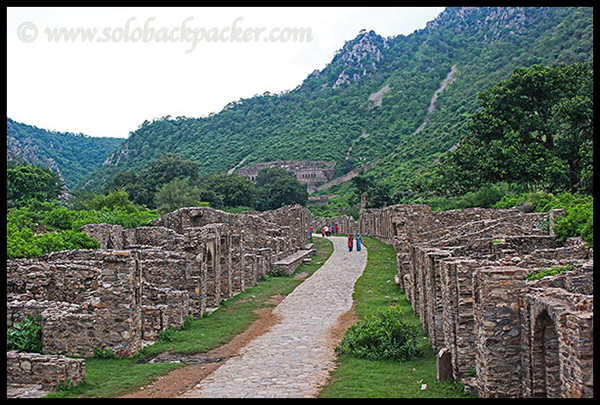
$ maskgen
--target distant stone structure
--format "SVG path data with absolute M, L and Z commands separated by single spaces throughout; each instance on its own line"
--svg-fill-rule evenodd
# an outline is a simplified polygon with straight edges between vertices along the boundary
M 398 267 L 397 284 L 403 289 L 415 312 L 419 316 L 434 352 L 444 355 L 445 362 L 437 362 L 441 368 L 450 362 L 453 378 L 458 381 L 464 378 L 465 386 L 481 397 L 593 397 L 593 250 L 586 247 L 581 238 L 571 238 L 562 244 L 541 225 L 560 213 L 523 213 L 516 209 L 498 210 L 476 208 L 433 213 L 428 205 L 397 205 L 386 208 L 361 210 L 359 227 L 361 233 L 394 244 Z M 533 270 L 548 269 L 567 265 L 572 266 L 572 271 L 527 282 L 527 274 Z
M 294 173 L 299 181 L 308 185 L 308 192 L 311 193 L 316 189 L 317 185 L 332 180 L 335 172 L 336 161 L 306 161 L 282 161 L 264 162 L 238 169 L 238 174 L 255 181 L 258 174 L 261 170 L 276 167 L 284 168 Z

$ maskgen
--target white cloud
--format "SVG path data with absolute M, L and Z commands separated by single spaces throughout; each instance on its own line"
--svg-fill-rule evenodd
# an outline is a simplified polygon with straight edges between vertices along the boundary
M 383 36 L 408 35 L 435 17 L 444 8 L 177 8 L 7 8 L 7 115 L 20 122 L 44 128 L 92 135 L 125 137 L 145 120 L 166 115 L 196 117 L 219 111 L 229 102 L 269 91 L 273 93 L 293 89 L 314 69 L 322 69 L 344 43 L 357 35 L 360 29 L 373 30 Z M 95 40 L 48 40 L 52 30 L 62 28 L 96 30 Z M 292 34 L 291 28 L 310 28 L 311 40 L 284 40 Z M 182 39 L 181 32 L 184 23 L 198 35 L 205 34 L 197 44 Z M 250 42 L 241 41 L 245 32 Z M 142 32 L 151 40 L 144 43 Z

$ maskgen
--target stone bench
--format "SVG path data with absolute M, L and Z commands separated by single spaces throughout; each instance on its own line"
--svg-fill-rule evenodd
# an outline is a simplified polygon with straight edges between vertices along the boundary
M 309 250 L 300 250 L 274 263 L 277 266 L 281 269 L 284 274 L 288 275 L 292 274 L 303 261 L 305 259 L 311 257 L 314 252 L 314 248 Z

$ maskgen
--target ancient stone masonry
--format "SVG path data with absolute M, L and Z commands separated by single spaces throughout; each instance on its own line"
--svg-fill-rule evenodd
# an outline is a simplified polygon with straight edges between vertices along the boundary
M 84 225 L 83 231 L 101 241 L 101 249 L 53 252 L 34 259 L 7 260 L 7 326 L 11 327 L 29 314 L 42 317 L 43 353 L 81 357 L 92 357 L 94 348 L 111 350 L 116 356 L 130 356 L 142 348 L 144 342 L 156 340 L 165 329 L 182 325 L 188 316 L 198 317 L 223 301 L 255 284 L 272 269 L 273 263 L 302 249 L 308 243 L 310 214 L 303 206 L 294 206 L 255 214 L 230 214 L 205 207 L 181 209 L 153 220 L 153 225 L 128 229 L 115 225 L 102 224 Z
M 481 397 L 593 397 L 593 252 L 578 238 L 572 238 L 561 244 L 548 230 L 547 221 L 562 213 L 522 213 L 516 209 L 496 210 L 476 208 L 433 213 L 427 205 L 398 205 L 380 209 L 361 210 L 360 233 L 394 244 L 398 267 L 397 284 L 403 289 L 415 312 L 420 318 L 433 349 L 447 359 L 449 355 L 453 379 L 464 379 L 466 386 Z M 534 281 L 527 281 L 527 275 L 532 271 L 557 267 L 571 265 L 572 271 Z
M 333 226 L 338 225 L 338 233 L 343 234 L 356 234 L 359 229 L 359 222 L 352 217 L 347 215 L 341 215 L 334 218 L 329 218 L 313 217 L 311 221 L 311 225 L 313 226 L 313 231 L 320 235 L 322 227 L 329 226 Z
M 332 180 L 335 173 L 336 161 L 274 161 L 272 162 L 263 162 L 248 166 L 238 169 L 238 174 L 254 181 L 261 170 L 276 167 L 284 168 L 294 173 L 298 181 L 307 184 L 308 193 L 312 193 L 320 183 L 324 183 Z
M 37 353 L 20 353 L 11 350 L 7 354 L 7 370 L 8 384 L 40 384 L 44 389 L 55 390 L 59 388 L 59 384 L 70 385 L 76 385 L 84 381 L 85 377 L 85 360 L 70 358 L 60 355 L 44 355 Z

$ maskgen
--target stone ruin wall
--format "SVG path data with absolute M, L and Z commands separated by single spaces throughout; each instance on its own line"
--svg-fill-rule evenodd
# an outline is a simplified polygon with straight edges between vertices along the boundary
M 335 172 L 336 161 L 281 161 L 263 162 L 248 166 L 238 169 L 238 174 L 251 180 L 254 181 L 261 170 L 276 167 L 284 168 L 294 173 L 298 181 L 308 184 L 308 193 L 314 192 L 318 184 L 325 183 L 333 179 Z
M 419 316 L 435 353 L 449 353 L 449 367 L 454 380 L 465 379 L 467 388 L 481 397 L 593 397 L 593 250 L 587 248 L 579 238 L 572 238 L 561 244 L 541 226 L 548 218 L 553 219 L 556 213 L 523 213 L 515 209 L 497 210 L 475 208 L 434 213 L 427 205 L 398 205 L 380 209 L 361 210 L 360 233 L 394 244 L 397 256 L 398 273 L 396 281 Z M 560 266 L 571 263 L 575 270 L 563 274 L 534 281 L 525 280 L 529 271 Z
M 7 260 L 7 328 L 23 320 L 29 314 L 42 317 L 42 351 L 46 354 L 92 357 L 94 348 L 111 349 L 116 356 L 130 356 L 142 348 L 144 342 L 156 340 L 165 328 L 181 326 L 188 316 L 198 317 L 224 300 L 256 284 L 269 271 L 276 260 L 303 248 L 309 238 L 310 212 L 300 205 L 257 214 L 229 214 L 209 208 L 183 208 L 154 220 L 152 226 L 125 229 L 119 225 L 97 224 L 83 226 L 83 231 L 101 241 L 101 249 L 53 252 L 34 259 Z
M 338 225 L 338 234 L 355 234 L 359 229 L 359 222 L 352 217 L 347 215 L 340 215 L 340 216 L 332 218 L 313 217 L 311 220 L 311 224 L 313 227 L 313 233 L 321 234 L 321 229 L 326 226 L 333 226 Z

